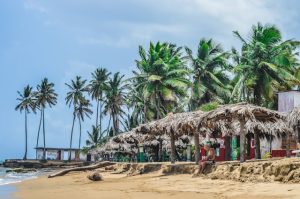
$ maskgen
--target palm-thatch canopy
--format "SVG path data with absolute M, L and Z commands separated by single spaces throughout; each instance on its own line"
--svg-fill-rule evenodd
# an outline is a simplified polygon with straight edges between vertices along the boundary
M 191 119 L 193 118 L 201 115 L 205 112 L 200 111 L 197 111 L 193 112 L 188 112 L 172 114 L 167 115 L 165 118 L 159 120 L 153 121 L 149 123 L 143 124 L 138 127 L 134 129 L 135 132 L 143 134 L 161 135 L 168 134 L 173 130 L 173 132 L 174 130 L 176 135 L 180 136 L 184 134 L 189 134 L 189 132 L 193 132 L 194 130 L 195 129 L 191 129 L 196 125 L 191 124 L 195 121 Z M 181 129 L 185 129 L 185 133 L 181 132 L 182 133 L 177 132 L 181 130 Z
M 288 124 L 292 129 L 296 130 L 298 127 L 299 125 L 300 127 L 300 107 L 298 107 L 294 108 L 291 112 L 288 113 L 287 118 Z
M 205 129 L 209 132 L 217 130 L 217 131 L 221 132 L 223 136 L 228 135 L 238 135 L 241 131 L 241 122 L 245 122 L 246 133 L 257 133 L 268 136 L 272 135 L 277 137 L 291 132 L 291 130 L 286 122 L 286 114 L 275 111 L 265 108 L 245 103 L 234 104 L 221 106 L 215 110 L 208 112 L 200 118 L 195 118 L 199 130 Z
M 240 122 L 242 119 L 245 123 L 246 133 L 252 133 L 256 132 L 267 136 L 272 135 L 277 137 L 285 134 L 291 132 L 291 130 L 286 122 L 286 115 L 282 113 L 265 108 L 245 103 L 237 103 L 239 104 L 224 105 L 214 110 L 207 112 L 198 111 L 192 112 L 173 114 L 169 115 L 162 119 L 138 126 L 134 131 L 138 133 L 145 134 L 159 135 L 168 134 L 172 131 L 178 136 L 184 135 L 188 135 L 196 133 L 208 133 L 210 134 L 215 131 L 221 132 L 223 136 L 228 135 L 239 135 L 240 131 Z

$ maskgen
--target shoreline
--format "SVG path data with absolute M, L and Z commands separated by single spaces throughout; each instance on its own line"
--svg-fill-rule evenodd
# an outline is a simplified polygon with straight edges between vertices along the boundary
M 102 170 L 101 173 L 103 176 L 104 180 L 99 182 L 92 182 L 87 179 L 88 172 L 76 172 L 59 177 L 49 179 L 46 175 L 40 176 L 38 178 L 25 181 L 16 184 L 16 191 L 12 196 L 17 199 L 51 199 L 55 198 L 90 199 L 98 199 L 100 195 L 101 198 L 110 199 L 128 198 L 133 199 L 149 199 L 154 197 L 157 199 L 167 198 L 172 199 L 179 199 L 183 198 L 188 199 L 192 198 L 215 199 L 220 198 L 229 199 L 295 199 L 300 197 L 300 184 L 265 183 L 238 182 L 226 180 L 216 180 L 206 179 L 201 177 L 193 178 L 188 174 L 163 175 L 159 172 L 154 172 L 146 174 L 133 176 L 128 176 L 125 174 L 114 174 L 111 172 L 106 172 Z

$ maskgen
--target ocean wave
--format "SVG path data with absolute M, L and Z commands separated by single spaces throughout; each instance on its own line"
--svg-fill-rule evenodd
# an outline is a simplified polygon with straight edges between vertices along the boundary
M 16 183 L 22 182 L 22 181 L 36 178 L 39 174 L 39 172 L 31 172 L 29 173 L 9 173 L 5 174 L 3 172 L 1 176 L 0 174 L 0 186 L 3 185 L 11 184 Z

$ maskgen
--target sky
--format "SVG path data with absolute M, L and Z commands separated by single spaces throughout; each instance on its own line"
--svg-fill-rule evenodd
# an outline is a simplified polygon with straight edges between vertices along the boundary
M 97 67 L 104 67 L 113 72 L 120 72 L 128 77 L 135 66 L 135 61 L 138 57 L 138 46 L 142 44 L 146 49 L 151 41 L 173 42 L 180 46 L 188 46 L 192 49 L 196 49 L 198 41 L 202 38 L 212 38 L 223 45 L 225 50 L 230 50 L 232 46 L 239 48 L 240 44 L 239 40 L 233 36 L 232 31 L 237 30 L 247 38 L 252 25 L 258 22 L 274 24 L 281 29 L 284 39 L 294 38 L 300 40 L 300 26 L 299 17 L 300 2 L 296 0 L 156 0 L 31 0 L 0 0 L 0 7 L 0 114 L 0 159 L 13 158 L 22 158 L 24 153 L 24 116 L 15 110 L 17 91 L 22 89 L 28 84 L 34 87 L 45 77 L 55 84 L 55 90 L 59 94 L 57 106 L 45 110 L 46 142 L 47 147 L 67 147 L 69 143 L 72 120 L 72 112 L 65 104 L 65 97 L 67 90 L 65 84 L 78 75 L 88 79 Z M 30 114 L 28 118 L 29 158 L 35 158 L 34 148 L 37 134 L 39 115 Z M 83 143 L 87 138 L 87 132 L 95 122 L 95 117 L 86 120 L 83 126 Z M 78 124 L 75 128 L 74 147 L 78 146 Z M 107 123 L 106 118 L 103 125 Z

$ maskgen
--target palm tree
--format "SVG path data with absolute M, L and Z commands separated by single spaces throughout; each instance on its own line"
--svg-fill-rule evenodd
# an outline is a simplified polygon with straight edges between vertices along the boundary
M 109 79 L 108 84 L 107 90 L 105 92 L 106 97 L 104 111 L 106 115 L 107 113 L 111 116 L 112 120 L 113 128 L 113 134 L 115 135 L 120 132 L 119 131 L 120 129 L 119 125 L 120 121 L 120 117 L 122 118 L 125 113 L 122 106 L 125 105 L 126 96 L 125 91 L 125 90 L 127 86 L 123 82 L 124 75 L 120 76 L 119 72 L 118 72 L 113 75 L 113 77 Z
M 88 140 L 86 140 L 86 144 L 89 148 L 90 149 L 96 148 L 100 143 L 101 145 L 102 140 L 101 136 L 99 132 L 99 129 L 95 126 L 93 124 L 92 129 L 92 130 L 90 133 L 88 130 L 87 134 L 88 132 Z
M 79 122 L 79 129 L 80 133 L 79 138 L 79 147 L 78 147 L 80 150 L 81 146 L 81 133 L 82 131 L 81 122 L 85 120 L 83 119 L 86 117 L 90 118 L 90 115 L 93 113 L 91 109 L 90 110 L 91 104 L 88 99 L 87 101 L 84 97 L 82 100 L 81 99 L 75 110 L 76 115 Z
M 225 74 L 229 67 L 228 63 L 228 59 L 230 54 L 228 52 L 224 52 L 220 44 L 216 44 L 212 39 L 207 40 L 205 39 L 201 39 L 198 46 L 197 53 L 194 58 L 192 50 L 186 47 L 187 58 L 191 62 L 192 68 L 193 79 L 192 94 L 190 101 L 190 107 L 192 111 L 198 108 L 203 104 L 215 101 L 220 103 L 224 103 L 228 102 L 231 94 L 229 83 L 230 82 L 229 77 Z
M 242 37 L 239 32 L 234 31 L 234 35 L 242 42 L 242 49 L 240 54 L 233 48 L 234 59 L 237 65 L 234 70 L 235 74 L 235 77 L 233 81 L 235 84 L 232 94 L 232 101 L 239 101 L 244 100 L 261 106 L 262 105 L 272 107 L 274 106 L 275 93 L 281 90 L 287 90 L 296 85 L 300 85 L 300 82 L 296 75 L 298 71 L 299 63 L 297 59 L 297 53 L 295 53 L 295 49 L 299 46 L 300 42 L 291 40 L 282 41 L 282 37 L 279 29 L 278 29 L 273 25 L 263 25 L 259 23 L 257 25 L 252 27 L 251 35 L 248 40 Z
M 67 94 L 66 98 L 65 98 L 67 106 L 68 104 L 70 108 L 72 105 L 73 107 L 73 119 L 71 131 L 70 142 L 69 161 L 71 160 L 71 153 L 73 137 L 73 133 L 76 116 L 76 107 L 85 100 L 84 97 L 83 93 L 88 91 L 88 90 L 85 84 L 87 80 L 82 80 L 80 76 L 76 76 L 75 80 L 71 80 L 71 84 L 65 84 L 69 89 L 70 90 Z
M 92 80 L 90 81 L 89 88 L 89 92 L 93 100 L 96 100 L 97 104 L 96 117 L 96 126 L 97 128 L 99 123 L 99 129 L 101 133 L 102 131 L 102 121 L 103 113 L 102 109 L 103 107 L 103 103 L 102 103 L 104 99 L 103 98 L 104 93 L 107 87 L 107 84 L 108 78 L 111 73 L 110 73 L 104 68 L 99 68 L 93 73 L 92 74 Z M 98 119 L 99 115 L 100 113 L 100 125 Z
M 22 114 L 23 109 L 25 113 L 25 153 L 23 159 L 26 160 L 27 158 L 27 142 L 28 138 L 27 127 L 27 114 L 30 113 L 31 109 L 34 113 L 35 111 L 35 99 L 33 95 L 32 89 L 33 88 L 28 85 L 23 89 L 23 91 L 22 93 L 18 91 L 19 98 L 16 99 L 20 102 L 19 103 L 15 108 L 15 110 L 19 110 Z
M 36 101 L 36 105 L 41 111 L 41 118 L 43 130 L 43 148 L 44 146 L 43 155 L 43 160 L 45 160 L 46 151 L 45 147 L 46 149 L 45 124 L 45 119 L 44 115 L 47 104 L 50 108 L 55 105 L 56 105 L 57 101 L 57 96 L 58 96 L 55 92 L 54 87 L 54 83 L 49 83 L 47 78 L 44 78 L 41 82 L 41 84 L 37 86 L 37 92 L 35 93 Z M 38 146 L 39 134 L 39 130 L 38 132 L 37 140 L 37 144 Z
M 137 91 L 142 93 L 142 99 L 145 105 L 147 104 L 155 107 L 156 119 L 159 119 L 169 112 L 172 112 L 180 100 L 187 95 L 187 89 L 190 83 L 188 77 L 189 71 L 185 65 L 181 52 L 181 49 L 172 44 L 157 42 L 155 45 L 151 42 L 147 53 L 144 48 L 140 46 L 139 49 L 140 60 L 136 60 L 137 66 L 137 71 L 133 71 L 135 84 L 132 84 Z M 147 110 L 148 106 L 145 106 L 145 115 L 148 115 Z

